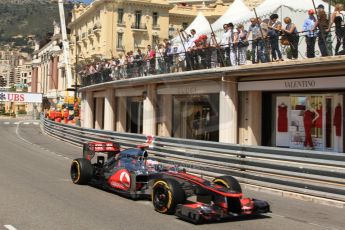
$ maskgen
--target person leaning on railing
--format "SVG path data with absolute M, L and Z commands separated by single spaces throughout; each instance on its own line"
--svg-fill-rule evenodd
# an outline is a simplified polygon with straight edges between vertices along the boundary
M 336 44 L 335 51 L 335 55 L 339 55 L 339 50 L 340 46 L 342 46 L 343 52 L 342 54 L 344 55 L 345 53 L 345 29 L 344 25 L 345 19 L 344 21 L 344 16 L 342 13 L 342 12 L 344 9 L 344 5 L 342 4 L 336 4 L 334 10 L 333 14 L 332 12 L 330 23 L 329 26 L 327 30 L 330 31 L 333 24 L 335 24 L 335 32 L 337 41 Z
M 322 4 L 320 4 L 317 8 L 317 12 L 318 18 L 315 24 L 315 27 L 319 29 L 318 38 L 318 45 L 322 56 L 329 56 L 331 51 L 329 51 L 328 52 L 326 43 L 329 33 L 328 29 L 329 23 L 326 13 Z
M 281 52 L 279 46 L 279 36 L 281 32 L 282 24 L 278 19 L 278 14 L 273 14 L 270 16 L 270 20 L 268 24 L 268 34 L 271 47 L 272 61 L 279 61 L 277 60 L 283 61 Z
M 246 64 L 247 60 L 247 47 L 249 46 L 248 37 L 248 33 L 244 28 L 243 24 L 238 24 L 240 25 L 237 25 L 238 36 L 239 40 L 238 45 L 238 63 L 239 65 L 243 65 Z
M 254 64 L 259 63 L 259 60 L 263 63 L 267 62 L 266 55 L 266 48 L 265 50 L 266 45 L 261 33 L 262 32 L 264 33 L 264 28 L 261 28 L 263 24 L 259 18 L 251 18 L 250 20 L 251 24 L 249 27 L 248 31 L 249 35 L 252 35 L 252 63 Z M 262 35 L 265 36 L 264 34 Z
M 315 46 L 317 34 L 315 25 L 316 21 L 315 15 L 314 17 L 315 11 L 312 9 L 311 8 L 308 12 L 308 18 L 306 19 L 305 20 L 302 27 L 304 32 L 305 32 L 307 49 L 307 57 L 310 58 L 314 58 L 315 56 Z
M 228 44 L 229 42 L 229 49 L 230 65 L 232 66 L 236 66 L 237 64 L 237 54 L 238 36 L 238 32 L 236 28 L 235 29 L 233 23 L 229 23 L 228 26 L 229 30 L 229 34 L 230 34 L 228 38 L 229 39 Z
M 289 47 L 290 46 L 292 57 L 292 59 L 298 59 L 298 50 L 299 38 L 299 34 L 296 25 L 293 23 L 292 22 L 290 17 L 285 17 L 284 20 L 284 22 L 286 25 L 285 29 L 282 29 L 283 34 L 282 39 L 282 43 L 283 43 L 285 39 L 285 37 L 288 42 Z M 287 45 L 285 44 L 284 44 L 282 45 Z

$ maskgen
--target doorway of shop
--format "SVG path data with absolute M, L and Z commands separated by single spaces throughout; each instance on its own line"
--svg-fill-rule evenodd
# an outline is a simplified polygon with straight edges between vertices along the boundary
M 126 128 L 127 126 L 127 132 L 141 134 L 143 130 L 143 101 L 139 99 L 134 98 L 130 98 L 127 102 L 127 123 Z
M 208 95 L 196 95 L 194 96 L 185 97 L 177 96 L 174 97 L 174 103 L 173 136 L 175 137 L 198 140 L 217 141 L 219 140 L 219 100 L 218 96 Z

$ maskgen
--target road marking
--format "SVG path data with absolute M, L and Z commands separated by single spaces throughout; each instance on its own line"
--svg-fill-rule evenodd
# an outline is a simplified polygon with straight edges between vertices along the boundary
M 16 228 L 11 225 L 5 225 L 3 226 L 9 230 L 18 230 Z
M 29 125 L 31 123 L 27 122 L 22 123 L 25 125 Z
M 37 122 L 33 122 L 34 125 L 39 125 L 41 123 Z
M 277 214 L 271 213 L 267 214 L 269 217 L 269 215 L 272 216 L 283 218 L 291 220 L 305 223 L 311 225 L 319 227 L 326 229 L 333 230 L 341 230 L 336 228 L 335 228 L 319 224 L 305 221 L 301 220 L 297 218 L 293 218 Z
M 5 125 L 9 125 L 11 123 L 9 122 L 4 122 Z
M 21 122 L 14 122 L 14 125 L 17 125 Z

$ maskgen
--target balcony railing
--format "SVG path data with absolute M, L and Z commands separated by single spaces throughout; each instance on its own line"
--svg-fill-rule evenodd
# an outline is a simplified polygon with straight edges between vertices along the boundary
M 123 21 L 121 22 L 117 22 L 117 26 L 123 27 L 127 24 Z
M 158 24 L 153 24 L 152 27 L 152 29 L 159 30 L 160 30 L 160 25 Z
M 248 65 L 278 61 L 282 63 L 292 60 L 301 60 L 311 58 L 318 58 L 322 56 L 345 55 L 345 51 L 341 50 L 336 44 L 337 40 L 334 31 L 323 39 L 319 35 L 317 38 L 315 50 L 308 50 L 306 44 L 307 40 L 302 32 L 289 40 L 288 43 L 283 43 L 284 39 L 280 38 L 280 42 L 278 42 L 278 48 L 281 54 L 276 55 L 271 51 L 277 52 L 276 49 L 272 49 L 271 42 L 271 38 L 262 39 L 240 43 L 230 44 L 215 46 L 208 46 L 206 42 L 204 46 L 199 44 L 194 48 L 187 52 L 173 50 L 168 53 L 162 53 L 156 49 L 156 58 L 149 59 L 142 57 L 137 59 L 136 55 L 133 56 L 134 60 L 123 64 L 116 64 L 111 73 L 111 78 L 106 78 L 106 81 L 119 79 L 139 77 L 149 75 L 163 74 L 167 73 L 196 70 L 243 65 Z M 94 74 L 86 70 L 84 73 L 84 79 L 83 86 L 102 83 L 94 80 Z M 324 39 L 326 43 L 326 48 L 321 53 L 318 43 Z M 98 74 L 102 74 L 104 70 L 100 69 Z
M 143 23 L 138 24 L 140 23 L 133 23 L 131 27 L 133 30 L 147 30 L 147 25 Z

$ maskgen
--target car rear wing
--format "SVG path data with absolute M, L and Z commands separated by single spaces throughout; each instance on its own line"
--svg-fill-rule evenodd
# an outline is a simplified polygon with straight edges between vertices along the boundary
M 121 151 L 120 146 L 118 143 L 112 142 L 87 142 L 89 143 L 84 143 L 83 148 L 83 158 L 90 160 L 96 155 L 94 154 L 98 152 L 107 153 L 109 158 L 110 155 L 114 155 L 119 152 Z

